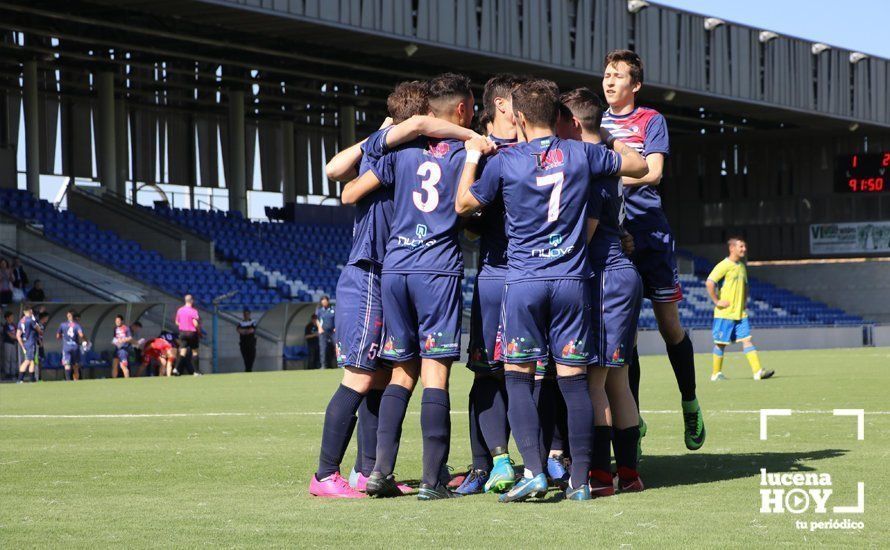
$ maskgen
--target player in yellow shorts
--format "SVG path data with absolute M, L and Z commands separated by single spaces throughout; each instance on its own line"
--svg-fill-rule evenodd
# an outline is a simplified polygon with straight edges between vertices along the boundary
M 724 380 L 722 366 L 725 347 L 735 342 L 742 342 L 743 350 L 752 370 L 754 379 L 759 380 L 770 378 L 774 374 L 774 370 L 766 370 L 761 367 L 756 347 L 752 344 L 750 326 L 746 310 L 747 295 L 746 244 L 744 240 L 738 237 L 728 239 L 729 256 L 717 264 L 709 275 L 706 283 L 708 292 L 715 305 L 714 313 L 713 334 L 714 341 L 712 381 Z

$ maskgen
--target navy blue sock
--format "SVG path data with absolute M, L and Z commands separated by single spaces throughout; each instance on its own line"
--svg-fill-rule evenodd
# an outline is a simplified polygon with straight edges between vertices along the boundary
M 554 388 L 553 392 L 554 400 L 554 420 L 553 439 L 551 445 L 552 450 L 563 450 L 563 456 L 571 456 L 571 442 L 568 436 L 569 431 L 567 417 L 567 409 L 565 400 L 559 388 L 557 380 L 552 380 Z
M 543 466 L 541 446 L 541 426 L 533 396 L 535 383 L 533 374 L 513 371 L 507 371 L 504 376 L 509 400 L 508 411 L 509 420 L 512 431 L 526 468 L 535 476 L 543 473 Z
M 476 406 L 482 438 L 487 445 L 489 457 L 506 452 L 508 443 L 506 388 L 502 380 L 495 377 L 482 377 L 475 379 L 474 384 Z
M 666 345 L 668 357 L 674 372 L 678 387 L 681 393 L 682 400 L 689 401 L 696 399 L 696 385 L 695 376 L 694 353 L 692 344 L 687 332 L 682 341 L 674 345 Z
M 423 442 L 423 468 L 422 483 L 428 484 L 435 487 L 438 483 L 442 467 L 447 461 L 449 449 L 451 429 L 450 412 L 450 398 L 447 390 L 435 388 L 426 388 L 423 393 L 421 407 L 421 426 Z
M 537 379 L 534 383 L 534 397 L 537 407 L 540 425 L 540 446 L 542 458 L 542 463 L 546 464 L 549 452 L 553 448 L 555 424 L 555 401 L 554 396 L 556 387 L 552 384 L 553 379 Z
M 23 383 L 26 372 L 27 371 L 20 371 L 18 380 Z
M 470 446 L 472 457 L 472 468 L 486 471 L 490 471 L 492 464 L 491 457 L 484 439 L 480 425 L 479 410 L 476 397 L 477 389 L 476 385 L 479 378 L 475 378 L 468 398 L 469 428 Z
M 321 480 L 338 471 L 355 426 L 356 419 L 355 415 L 363 395 L 341 384 L 335 392 L 330 401 L 326 410 L 325 415 L 318 469 L 316 473 L 317 479 Z
M 377 432 L 379 424 L 380 407 L 383 390 L 377 389 L 371 389 L 363 401 L 358 411 L 359 431 L 361 446 L 357 455 L 356 470 L 365 476 L 369 476 L 373 470 L 376 460 Z
M 72 374 L 70 369 L 63 369 L 66 382 L 67 381 L 71 381 L 72 379 Z
M 591 470 L 597 470 L 608 473 L 611 478 L 611 456 L 612 426 L 598 426 L 594 426 L 594 435 L 592 456 L 591 463 Z
M 639 409 L 639 397 L 640 375 L 640 362 L 638 352 L 638 348 L 634 345 L 628 364 L 628 370 L 629 384 L 633 397 Z
M 587 378 L 586 374 L 558 377 L 558 384 L 566 404 L 568 428 L 568 437 L 572 451 L 571 474 L 571 486 L 576 488 L 588 483 L 594 434 L 593 429 L 594 415 L 593 406 L 588 389 Z
M 640 435 L 639 426 L 633 426 L 629 428 L 614 430 L 613 441 L 616 465 L 621 472 L 622 467 L 636 472 L 638 461 L 637 448 Z
M 390 384 L 382 394 L 379 411 L 379 422 L 377 436 L 376 462 L 373 469 L 385 475 L 393 474 L 399 447 L 403 423 L 412 391 L 396 384 Z

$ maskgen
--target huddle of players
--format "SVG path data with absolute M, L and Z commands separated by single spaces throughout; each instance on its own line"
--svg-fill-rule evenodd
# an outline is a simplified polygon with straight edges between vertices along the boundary
M 143 368 L 151 368 L 158 367 L 160 375 L 171 376 L 176 355 L 175 350 L 176 337 L 171 331 L 163 330 L 158 337 L 148 341 L 134 341 L 132 332 L 125 323 L 123 315 L 116 315 L 115 320 L 114 334 L 112 342 L 115 347 L 115 358 L 125 377 L 129 377 L 129 357 L 134 343 L 142 347 Z M 24 359 L 19 368 L 18 383 L 23 383 L 27 374 L 31 381 L 36 382 L 35 362 L 39 355 L 49 316 L 47 312 L 36 313 L 31 305 L 26 305 L 16 330 L 17 341 L 22 350 Z M 56 333 L 56 339 L 61 341 L 61 361 L 66 381 L 77 381 L 80 377 L 80 370 L 83 354 L 90 349 L 90 344 L 85 337 L 80 321 L 80 316 L 75 310 L 68 310 L 66 314 L 66 320 L 61 323 Z
M 357 204 L 353 248 L 337 286 L 337 358 L 345 374 L 326 410 L 318 469 L 310 483 L 310 494 L 326 497 L 396 496 L 408 491 L 393 476 L 404 414 L 418 378 L 422 381 L 423 478 L 417 498 L 431 500 L 484 491 L 503 492 L 501 502 L 520 501 L 547 491 L 545 467 L 549 446 L 543 442 L 540 408 L 548 408 L 541 394 L 547 363 L 555 364 L 556 383 L 565 406 L 566 436 L 572 458 L 566 491 L 567 498 L 581 500 L 614 494 L 610 449 L 614 441 L 618 486 L 628 492 L 644 488 L 636 470 L 641 422 L 625 364 L 633 349 L 644 284 L 620 245 L 625 211 L 622 178 L 643 181 L 649 172 L 647 158 L 600 127 L 604 106 L 595 93 L 583 88 L 561 96 L 554 82 L 499 74 L 486 84 L 483 103 L 490 122 L 486 138 L 470 130 L 474 100 L 468 78 L 449 72 L 427 82 L 400 83 L 386 102 L 393 120 L 364 141 L 341 152 L 328 166 L 328 177 L 350 181 L 343 190 L 342 202 Z M 450 442 L 449 367 L 460 354 L 462 256 L 458 235 L 463 226 L 479 236 L 480 260 L 473 303 L 469 367 L 476 372 L 470 396 L 470 427 L 475 466 L 453 493 L 446 465 Z M 631 78 L 630 64 L 640 68 L 632 85 L 642 83 L 642 66 L 633 52 L 617 51 L 606 57 L 607 71 Z M 349 481 L 340 476 L 339 467 L 357 421 L 359 454 Z M 525 465 L 526 472 L 517 483 L 506 448 L 511 429 Z M 672 297 L 680 293 L 674 266 Z M 698 436 L 703 444 L 704 429 L 697 411 Z M 392 369 L 378 368 L 378 357 L 388 362 Z

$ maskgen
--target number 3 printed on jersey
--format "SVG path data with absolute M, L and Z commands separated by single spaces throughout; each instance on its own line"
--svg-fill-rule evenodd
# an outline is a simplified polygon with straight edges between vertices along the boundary
M 413 192 L 413 200 L 414 204 L 420 211 L 428 213 L 434 211 L 438 205 L 439 201 L 439 193 L 436 187 L 441 178 L 441 169 L 438 164 L 428 161 L 421 164 L 417 171 L 417 175 L 421 177 L 421 189 L 426 192 L 416 191 Z
M 549 201 L 547 222 L 552 222 L 557 221 L 559 217 L 560 207 L 560 201 L 564 178 L 563 171 L 555 173 L 537 177 L 536 182 L 538 187 L 543 187 L 553 185 Z

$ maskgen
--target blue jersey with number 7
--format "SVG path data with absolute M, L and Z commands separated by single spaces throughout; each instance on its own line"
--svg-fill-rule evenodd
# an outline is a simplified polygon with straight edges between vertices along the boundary
M 508 264 L 507 282 L 549 279 L 583 279 L 589 276 L 586 246 L 586 215 L 588 196 L 593 178 L 617 174 L 621 165 L 620 156 L 603 146 L 549 136 L 518 144 L 501 151 L 488 161 L 479 180 L 469 190 L 480 203 L 487 204 L 497 196 L 498 190 L 502 193 L 507 216 Z
M 465 159 L 465 149 L 462 141 L 450 139 L 438 140 L 422 137 L 385 154 L 371 168 L 384 187 L 393 187 L 394 203 L 393 221 L 383 266 L 383 273 L 428 273 L 454 275 L 463 275 L 463 258 L 459 242 L 458 219 L 454 206 L 458 183 Z

